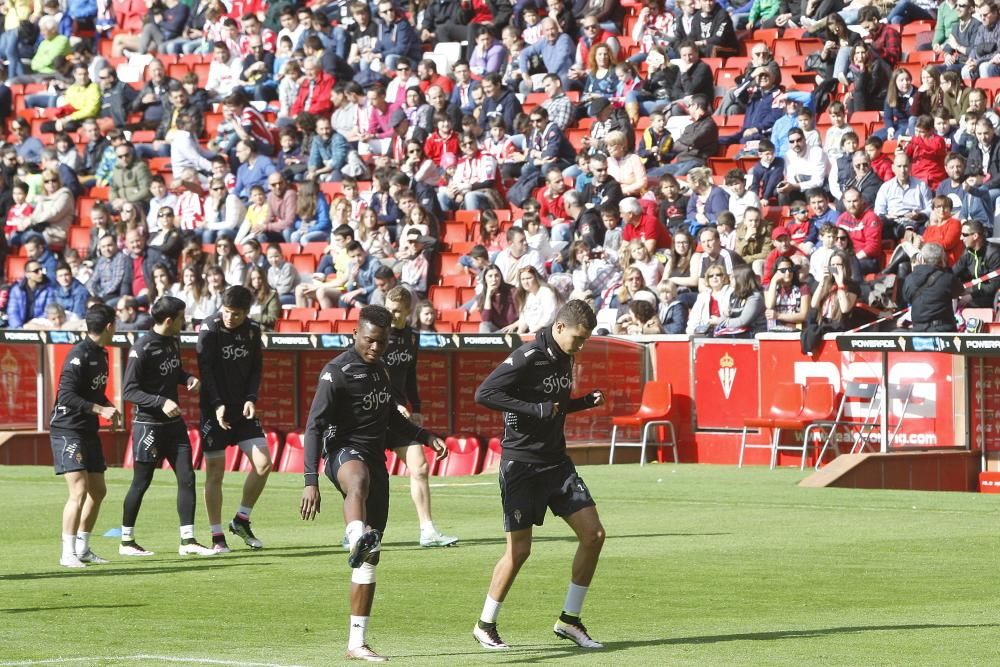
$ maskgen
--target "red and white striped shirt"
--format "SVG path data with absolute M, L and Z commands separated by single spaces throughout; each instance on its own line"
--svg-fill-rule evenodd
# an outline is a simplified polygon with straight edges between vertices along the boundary
M 240 122 L 243 128 L 245 128 L 251 136 L 263 143 L 272 145 L 273 141 L 271 131 L 269 126 L 263 115 L 260 111 L 251 106 L 246 106 L 241 113 Z
M 464 156 L 458 161 L 450 184 L 454 186 L 465 187 L 484 182 L 491 182 L 496 183 L 498 175 L 498 167 L 496 159 L 492 155 L 485 154 L 481 151 L 477 151 L 472 157 Z
M 512 156 L 519 151 L 510 136 L 506 134 L 498 140 L 494 140 L 491 135 L 486 137 L 482 144 L 482 152 L 494 157 L 498 163 L 503 164 L 512 162 Z

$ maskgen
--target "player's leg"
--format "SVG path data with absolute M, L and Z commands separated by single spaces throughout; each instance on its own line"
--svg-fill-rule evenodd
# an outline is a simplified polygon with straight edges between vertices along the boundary
M 349 621 L 348 658 L 370 661 L 385 661 L 384 657 L 378 654 L 368 645 L 366 635 L 371 614 L 376 584 L 376 567 L 380 558 L 380 543 L 377 548 L 368 551 L 361 563 L 353 565 L 350 594 L 351 615 Z M 377 462 L 379 469 L 374 470 L 365 462 L 361 462 L 367 473 L 364 483 L 366 490 L 364 506 L 364 518 L 371 530 L 360 537 L 357 544 L 362 543 L 369 534 L 374 534 L 379 540 L 385 529 L 388 516 L 388 503 L 389 499 L 388 476 L 384 466 Z M 347 475 L 355 474 L 354 466 L 350 466 Z M 347 509 L 345 501 L 345 518 L 347 518 Z M 338 474 L 338 480 L 343 478 Z M 352 549 L 353 556 L 356 549 Z
M 62 550 L 60 560 L 60 565 L 72 568 L 82 568 L 86 565 L 79 559 L 75 549 L 76 536 L 80 523 L 80 519 L 87 493 L 87 472 L 82 470 L 63 473 L 69 494 L 62 513 Z
M 179 555 L 193 555 L 210 556 L 215 554 L 214 550 L 198 543 L 195 538 L 195 525 L 196 491 L 191 448 L 186 429 L 182 422 L 172 433 L 173 444 L 167 447 L 165 455 L 174 472 L 177 486 L 176 506 L 179 519 L 180 543 L 178 550 Z
M 228 553 L 230 550 L 227 544 L 222 523 L 222 510 L 223 496 L 222 485 L 225 469 L 225 448 L 220 450 L 204 451 L 203 456 L 205 463 L 204 497 L 213 545 L 213 550 L 217 553 Z
M 429 466 L 421 444 L 417 443 L 413 443 L 396 449 L 397 454 L 404 457 L 410 478 L 410 487 L 411 497 L 417 513 L 420 526 L 420 535 L 419 542 L 422 547 L 441 547 L 450 546 L 458 542 L 458 537 L 442 535 L 435 527 L 432 519 L 429 480 Z
M 107 563 L 108 561 L 94 553 L 90 547 L 89 539 L 98 517 L 102 503 L 107 493 L 106 482 L 104 472 L 86 472 L 86 498 L 84 502 L 79 526 L 76 535 L 76 552 L 81 560 L 88 563 L 99 564 Z
M 162 441 L 162 433 L 157 433 L 163 428 L 153 424 L 145 424 L 136 422 L 133 426 L 131 445 L 133 449 L 133 479 L 123 502 L 122 534 L 119 555 L 126 556 L 153 556 L 153 552 L 145 550 L 134 539 L 134 528 L 144 495 L 153 479 L 153 474 L 162 461 L 162 454 L 157 447 L 158 439 Z
M 335 473 L 337 485 L 344 497 L 343 514 L 351 552 L 347 560 L 352 568 L 358 568 L 368 555 L 376 553 L 380 550 L 380 535 L 367 522 L 367 500 L 369 496 L 371 474 L 368 466 L 361 458 L 351 458 L 350 450 L 343 449 L 338 451 L 336 457 L 338 461 Z
M 474 628 L 473 635 L 485 649 L 505 649 L 509 647 L 500 637 L 496 627 L 497 619 L 502 605 L 519 571 L 530 555 L 532 543 L 532 528 L 530 524 L 525 528 L 507 532 L 505 552 L 495 565 L 487 597 L 479 620 Z
M 566 464 L 564 473 L 560 475 L 564 492 L 552 500 L 553 512 L 562 517 L 573 530 L 578 540 L 578 547 L 573 561 L 571 577 L 562 613 L 553 628 L 556 635 L 573 641 L 583 648 L 596 649 L 603 648 L 602 644 L 592 639 L 580 619 L 583 602 L 593 577 L 605 539 L 605 531 L 589 491 L 571 464 Z
M 262 543 L 254 534 L 251 528 L 250 515 L 266 484 L 269 475 L 272 469 L 272 462 L 265 438 L 262 433 L 259 437 L 254 437 L 240 441 L 239 446 L 251 463 L 251 468 L 244 483 L 240 506 L 230 524 L 229 528 L 231 532 L 242 538 L 251 549 L 259 549 L 263 547 Z

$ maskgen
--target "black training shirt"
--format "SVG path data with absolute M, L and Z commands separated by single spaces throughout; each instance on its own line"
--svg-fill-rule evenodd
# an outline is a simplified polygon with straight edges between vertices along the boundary
M 360 450 L 373 461 L 383 461 L 387 430 L 391 430 L 410 441 L 429 442 L 431 434 L 408 420 L 399 413 L 387 370 L 381 361 L 371 364 L 366 363 L 355 349 L 351 348 L 326 364 L 321 372 L 305 429 L 304 456 L 305 485 L 317 485 L 318 465 L 321 452 L 330 455 L 337 450 L 349 446 Z
M 221 313 L 202 323 L 197 345 L 197 356 L 201 383 L 200 404 L 203 415 L 213 417 L 218 406 L 225 405 L 228 419 L 242 413 L 244 404 L 248 401 L 256 403 L 261 380 L 262 360 L 261 331 L 259 325 L 248 318 L 236 329 L 230 330 L 223 326 Z
M 99 428 L 98 416 L 92 412 L 94 405 L 109 406 L 113 404 L 105 397 L 109 370 L 107 351 L 88 336 L 81 341 L 75 344 L 66 358 L 61 372 L 57 395 L 50 421 L 50 428 L 53 433 L 75 433 L 96 434 Z
M 191 375 L 182 369 L 179 341 L 176 337 L 163 336 L 151 330 L 139 340 L 130 350 L 124 378 L 123 389 L 124 398 L 136 405 L 135 420 L 150 422 L 170 422 L 180 418 L 168 418 L 161 409 L 167 399 L 178 402 L 178 385 L 185 385 Z
M 560 461 L 565 455 L 564 423 L 566 414 L 593 407 L 594 399 L 591 394 L 571 399 L 573 358 L 565 353 L 554 341 L 550 327 L 539 331 L 535 339 L 517 349 L 484 380 L 476 392 L 475 398 L 478 403 L 486 407 L 504 412 L 505 432 L 502 445 L 504 458 L 524 462 L 550 464 Z M 561 409 L 557 415 L 552 416 L 554 403 L 560 403 Z
M 417 384 L 416 368 L 418 348 L 418 334 L 408 325 L 401 329 L 391 328 L 387 348 L 381 360 L 389 373 L 394 399 L 405 408 L 408 404 L 414 413 L 420 413 L 421 404 Z

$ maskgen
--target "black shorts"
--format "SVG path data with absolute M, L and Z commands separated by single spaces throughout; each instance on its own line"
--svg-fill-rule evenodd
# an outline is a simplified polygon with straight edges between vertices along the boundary
M 377 460 L 359 449 L 352 447 L 345 447 L 329 453 L 326 459 L 325 470 L 326 475 L 335 485 L 342 495 L 346 495 L 337 480 L 337 475 L 340 468 L 344 463 L 355 460 L 362 461 L 369 468 L 369 492 L 366 501 L 366 524 L 384 534 L 387 522 L 389 506 L 389 480 L 383 456 Z
M 107 468 L 101 442 L 96 435 L 85 435 L 70 433 L 52 433 L 50 436 L 55 474 L 60 475 L 71 472 L 86 471 L 90 473 L 103 473 Z
M 390 429 L 386 436 L 386 444 L 385 446 L 387 450 L 393 450 L 404 447 L 407 447 L 412 444 L 421 444 L 396 433 Z
M 158 465 L 165 459 L 172 462 L 176 461 L 178 456 L 187 456 L 190 461 L 191 454 L 191 446 L 186 426 L 183 420 L 179 419 L 167 423 L 133 422 L 132 438 L 133 456 L 135 462 L 150 463 Z
M 242 442 L 257 439 L 264 440 L 265 436 L 258 418 L 246 419 L 241 415 L 238 419 L 229 420 L 230 426 L 229 430 L 222 429 L 214 417 L 203 419 L 201 425 L 201 436 L 202 448 L 204 452 L 222 451 L 228 446 L 236 445 Z
M 507 533 L 528 528 L 532 525 L 542 525 L 548 507 L 556 516 L 565 517 L 587 507 L 595 506 L 595 502 L 571 460 L 567 456 L 562 462 L 552 465 L 543 465 L 510 460 L 501 460 L 499 480 L 504 518 L 504 528 Z

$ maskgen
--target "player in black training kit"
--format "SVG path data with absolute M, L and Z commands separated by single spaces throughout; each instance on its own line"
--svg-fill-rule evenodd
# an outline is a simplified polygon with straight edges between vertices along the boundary
M 205 501 L 215 553 L 230 552 L 222 528 L 222 483 L 225 470 L 225 451 L 227 446 L 238 445 L 251 462 L 251 469 L 244 484 L 241 503 L 229 526 L 229 531 L 240 537 L 252 550 L 264 547 L 250 528 L 250 514 L 265 486 L 272 464 L 263 430 L 256 416 L 256 401 L 261 380 L 262 347 L 260 326 L 247 318 L 254 297 L 246 287 L 233 286 L 224 291 L 220 312 L 202 324 L 197 347 L 199 370 L 202 384 L 200 398 L 202 443 L 206 464 Z
M 125 556 L 147 556 L 153 554 L 137 544 L 134 538 L 134 527 L 143 497 L 152 480 L 154 472 L 165 458 L 173 468 L 177 483 L 177 508 L 180 520 L 180 555 L 214 555 L 214 551 L 199 544 L 194 538 L 195 484 L 190 441 L 178 404 L 178 385 L 184 384 L 189 391 L 197 391 L 199 380 L 182 369 L 178 335 L 183 327 L 185 303 L 176 297 L 163 296 L 154 303 L 150 312 L 154 321 L 154 327 L 135 344 L 129 352 L 123 386 L 123 398 L 135 404 L 132 437 L 133 459 L 133 479 L 124 501 L 121 543 L 118 554 Z
M 485 649 L 508 649 L 498 633 L 495 623 L 501 606 L 517 574 L 531 553 L 532 525 L 542 525 L 547 507 L 568 523 L 579 540 L 564 608 L 553 629 L 558 637 L 570 639 L 583 648 L 598 649 L 604 646 L 590 637 L 580 619 L 583 601 L 593 576 L 605 537 L 595 503 L 566 452 L 564 425 L 566 414 L 604 404 L 603 392 L 596 391 L 571 399 L 573 361 L 596 326 L 596 317 L 589 304 L 575 299 L 562 306 L 552 326 L 539 331 L 534 341 L 520 346 L 485 379 L 475 394 L 477 403 L 504 412 L 505 430 L 499 477 L 507 543 L 506 552 L 495 567 L 486 602 L 473 634 Z
M 393 322 L 390 330 L 388 346 L 382 360 L 389 374 L 393 393 L 401 414 L 419 426 L 423 423 L 416 371 L 418 348 L 418 334 L 406 323 L 412 309 L 412 295 L 405 287 L 397 286 L 386 293 L 385 306 L 393 316 Z M 419 545 L 423 547 L 447 547 L 459 542 L 457 537 L 443 535 L 434 527 L 431 512 L 429 478 L 429 469 L 422 445 L 396 437 L 390 432 L 387 441 L 388 447 L 396 450 L 398 455 L 405 461 L 410 477 L 410 489 L 420 525 Z
M 108 563 L 90 549 L 89 538 L 106 492 L 104 473 L 107 467 L 98 433 L 99 425 L 98 416 L 116 423 L 121 415 L 105 395 L 109 371 L 108 357 L 105 347 L 110 344 L 115 328 L 115 310 L 109 306 L 98 303 L 86 311 L 87 335 L 69 351 L 62 368 L 57 395 L 50 421 L 50 433 L 55 473 L 64 476 L 70 493 L 62 514 L 62 549 L 60 565 L 71 568 L 84 568 L 86 563 Z
M 321 454 L 326 454 L 325 472 L 344 498 L 343 513 L 351 549 L 347 562 L 352 569 L 350 600 L 351 611 L 347 658 L 378 662 L 387 660 L 367 646 L 366 632 L 375 590 L 375 567 L 379 561 L 381 538 L 386 526 L 389 500 L 388 476 L 385 464 L 386 435 L 390 431 L 409 442 L 421 441 L 435 448 L 439 459 L 448 456 L 443 441 L 402 416 L 393 397 L 389 375 L 380 359 L 387 349 L 392 315 L 382 306 L 366 306 L 361 311 L 353 347 L 326 364 L 321 372 L 305 430 L 304 454 L 305 484 L 300 509 L 303 520 L 313 520 L 320 509 L 318 465 Z

